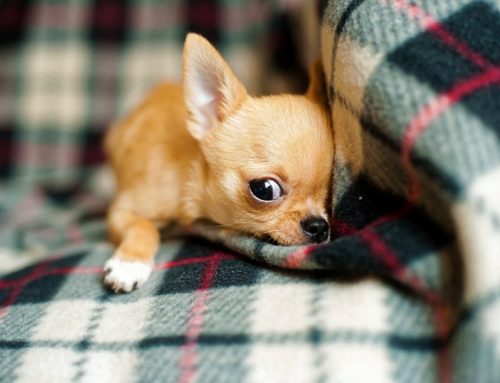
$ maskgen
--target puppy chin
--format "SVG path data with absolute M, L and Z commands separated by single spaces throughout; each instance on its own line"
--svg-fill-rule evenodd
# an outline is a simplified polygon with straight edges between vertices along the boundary
M 314 242 L 304 235 L 295 235 L 297 236 L 283 234 L 279 233 L 273 233 L 265 236 L 267 241 L 271 243 L 276 245 L 289 246 L 297 246 L 311 244 Z

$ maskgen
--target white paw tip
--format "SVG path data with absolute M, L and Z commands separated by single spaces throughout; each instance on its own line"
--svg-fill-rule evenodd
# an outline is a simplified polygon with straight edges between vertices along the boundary
M 110 258 L 106 263 L 104 267 L 104 285 L 116 293 L 123 292 L 129 292 L 143 285 L 148 278 L 152 270 L 152 265 L 143 262 L 131 261 L 126 261 L 114 258 Z

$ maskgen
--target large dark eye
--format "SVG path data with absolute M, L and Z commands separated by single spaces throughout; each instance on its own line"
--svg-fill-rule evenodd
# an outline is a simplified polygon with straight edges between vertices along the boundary
M 253 180 L 249 182 L 250 191 L 256 199 L 263 201 L 273 201 L 278 199 L 283 196 L 283 192 L 281 186 L 275 180 L 271 179 L 259 179 L 257 180 Z

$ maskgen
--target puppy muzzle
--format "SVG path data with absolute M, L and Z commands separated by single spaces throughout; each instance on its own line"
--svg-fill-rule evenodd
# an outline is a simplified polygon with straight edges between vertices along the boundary
M 321 217 L 317 216 L 313 216 L 305 219 L 300 222 L 303 231 L 306 236 L 311 239 L 311 241 L 315 243 L 319 243 L 323 242 L 327 240 L 329 235 L 329 225 L 327 221 Z

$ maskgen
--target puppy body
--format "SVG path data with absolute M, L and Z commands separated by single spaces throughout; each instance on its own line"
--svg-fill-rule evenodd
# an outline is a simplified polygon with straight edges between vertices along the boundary
M 312 242 L 314 225 L 304 226 L 310 216 L 327 226 L 326 207 L 333 160 L 333 138 L 325 108 L 318 67 L 312 71 L 311 85 L 306 95 L 280 95 L 255 98 L 250 96 L 221 57 L 209 43 L 199 36 L 190 34 L 184 44 L 183 85 L 165 84 L 156 88 L 130 116 L 113 126 L 106 139 L 105 148 L 117 180 L 118 192 L 108 214 L 108 225 L 111 238 L 119 247 L 105 266 L 105 284 L 116 291 L 129 291 L 141 285 L 148 277 L 159 242 L 158 228 L 172 220 L 187 225 L 200 218 L 206 218 L 222 226 L 257 236 L 267 235 L 279 243 L 287 245 Z M 272 190 L 271 194 L 274 200 L 263 200 L 255 197 L 254 190 Z
M 160 225 L 172 219 L 187 221 L 182 194 L 192 176 L 194 166 L 201 163 L 201 152 L 197 142 L 186 130 L 187 111 L 183 98 L 181 86 L 174 84 L 165 84 L 155 88 L 142 104 L 125 120 L 113 126 L 106 137 L 105 146 L 106 153 L 111 164 L 117 181 L 118 191 L 112 210 L 118 206 L 130 209 L 142 217 L 147 218 Z M 119 236 L 120 222 L 109 221 L 112 240 Z M 197 187 L 197 183 L 192 183 L 192 187 Z

